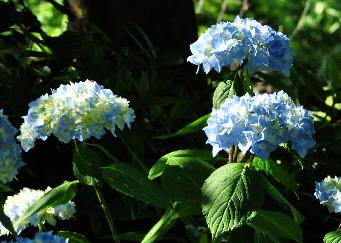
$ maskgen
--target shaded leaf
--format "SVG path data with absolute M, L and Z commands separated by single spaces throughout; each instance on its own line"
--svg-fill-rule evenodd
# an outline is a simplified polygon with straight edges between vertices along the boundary
M 207 119 L 209 118 L 210 114 L 208 114 L 199 118 L 186 126 L 175 133 L 168 135 L 164 135 L 156 137 L 154 138 L 163 139 L 174 137 L 181 136 L 189 134 L 194 133 L 201 130 L 207 125 Z
M 0 183 L 0 192 L 13 192 L 13 190 L 5 184 L 1 182 Z
M 264 210 L 260 210 L 253 213 L 250 220 L 247 224 L 259 231 L 269 235 L 274 238 L 281 238 L 294 240 L 298 242 L 302 242 L 302 232 L 298 224 L 292 219 L 288 216 L 282 213 L 273 211 Z
M 101 176 L 99 168 L 101 163 L 99 157 L 97 153 L 82 145 L 83 146 L 77 146 L 76 144 L 73 155 L 73 170 L 76 177 L 80 182 L 84 184 L 93 186 L 102 184 L 101 183 L 100 178 Z
M 273 161 L 273 160 L 269 159 L 264 162 L 258 157 L 255 157 L 252 162 L 251 164 L 255 167 L 260 169 L 271 175 L 278 181 L 295 193 L 297 192 L 298 187 L 296 182 L 293 176 L 288 173 L 285 169 L 286 168 L 284 165 L 280 165 Z
M 294 217 L 294 220 L 299 224 L 303 222 L 304 221 L 304 217 L 301 213 L 297 211 L 293 205 L 275 188 L 264 176 L 261 176 L 261 183 L 266 192 L 275 200 L 283 204 L 288 206 L 292 213 Z
M 154 242 L 162 236 L 172 227 L 176 220 L 179 216 L 177 210 L 176 212 L 175 205 L 177 204 L 173 204 L 173 206 L 167 209 L 163 216 L 160 219 L 149 231 L 145 236 L 142 241 L 142 243 L 149 243 Z
M 162 186 L 164 190 L 169 196 L 172 200 L 187 203 L 192 203 L 200 205 L 201 197 L 201 188 L 205 180 L 214 170 L 213 166 L 203 161 L 198 159 L 186 158 L 179 158 L 176 165 L 168 165 L 161 177 Z
M 179 202 L 174 202 L 171 207 L 168 208 L 160 219 L 149 231 L 145 236 L 142 241 L 143 243 L 154 242 L 162 237 L 174 224 L 178 218 L 186 217 L 199 214 L 200 212 L 200 208 L 197 212 L 197 208 L 196 205 L 192 205 L 177 203 Z
M 68 243 L 90 243 L 90 241 L 83 235 L 78 233 L 67 231 L 59 231 L 58 230 L 57 235 L 62 237 L 66 239 L 68 239 Z
M 137 170 L 133 167 L 127 164 L 121 163 L 114 163 L 107 166 L 101 168 L 102 176 L 105 181 L 113 188 L 120 192 L 143 201 L 154 205 L 160 207 L 167 207 L 168 203 L 166 196 L 158 185 L 153 181 L 148 180 L 146 175 Z

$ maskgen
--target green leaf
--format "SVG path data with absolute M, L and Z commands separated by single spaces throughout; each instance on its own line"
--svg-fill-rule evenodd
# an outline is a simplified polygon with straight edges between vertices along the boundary
M 202 188 L 202 210 L 212 234 L 213 239 L 226 232 L 228 232 L 246 223 L 247 219 L 250 215 L 252 210 L 257 209 L 263 204 L 263 189 L 257 187 L 258 174 L 253 170 L 241 163 L 231 163 L 223 166 L 214 171 L 206 180 Z
M 0 222 L 13 236 L 17 236 L 17 235 L 16 231 L 15 231 L 12 223 L 8 216 L 4 213 L 3 209 L 4 201 L 1 195 L 0 196 Z
M 87 147 L 88 146 L 94 147 L 98 149 L 106 156 L 114 162 L 118 162 L 118 159 L 114 156 L 103 146 L 99 144 L 92 144 L 86 143 Z
M 227 243 L 254 243 L 254 229 L 246 225 L 242 225 L 244 226 L 239 227 L 228 234 L 228 236 Z
M 142 241 L 142 243 L 149 243 L 154 242 L 165 234 L 174 224 L 177 218 L 179 218 L 179 215 L 176 209 L 175 210 L 176 202 L 172 207 L 168 208 L 164 214 L 160 219 L 149 231 L 145 236 Z
M 119 233 L 118 236 L 120 240 L 130 241 L 141 242 L 144 236 L 145 236 L 145 232 L 126 232 L 124 233 Z M 112 237 L 111 237 L 107 239 L 112 239 Z
M 196 215 L 200 214 L 200 208 L 197 212 L 197 205 L 193 205 L 183 204 L 176 202 L 174 202 L 165 212 L 163 216 L 160 219 L 149 231 L 145 236 L 142 241 L 144 243 L 150 242 L 154 242 L 159 239 L 173 226 L 177 219 L 194 215 Z
M 285 214 L 279 212 L 264 210 L 260 210 L 254 213 L 250 218 L 250 220 L 247 224 L 259 231 L 269 235 L 274 238 L 281 238 L 294 240 L 298 242 L 302 242 L 302 232 L 298 224 L 291 218 Z
M 177 160 L 178 165 L 168 165 L 161 177 L 162 186 L 164 190 L 169 196 L 172 200 L 187 203 L 191 203 L 195 204 L 200 205 L 201 199 L 201 188 L 206 178 L 214 171 L 214 167 L 206 162 L 198 159 L 188 158 L 179 158 L 178 162 Z
M 261 184 L 265 190 L 272 198 L 278 202 L 288 206 L 292 213 L 295 221 L 299 224 L 303 222 L 304 220 L 304 216 L 298 211 L 295 208 L 276 188 L 263 176 L 261 176 Z
M 133 167 L 127 164 L 121 163 L 114 163 L 104 167 L 101 167 L 102 177 L 110 186 L 118 191 L 127 195 L 138 199 L 154 205 L 160 207 L 167 207 L 169 204 L 168 200 L 166 196 L 158 185 L 153 181 L 148 180 L 146 175 L 137 170 Z
M 295 193 L 297 192 L 298 188 L 297 184 L 293 176 L 289 174 L 286 170 L 286 168 L 284 165 L 280 165 L 273 161 L 273 160 L 269 159 L 264 162 L 258 157 L 255 157 L 252 162 L 252 166 L 253 166 L 264 171 L 268 174 L 272 175 L 275 179 L 281 183 L 289 189 Z
M 57 235 L 62 237 L 66 239 L 68 239 L 68 243 L 90 243 L 90 241 L 83 235 L 78 233 L 67 231 L 59 231 L 58 230 Z
M 253 231 L 255 231 L 254 238 L 254 242 L 252 243 L 281 243 L 280 241 L 275 238 L 274 238 L 270 235 L 260 231 L 256 229 Z
M 21 224 L 30 217 L 34 214 L 40 211 L 42 211 L 50 207 L 55 207 L 61 204 L 65 204 L 71 200 L 76 194 L 76 184 L 80 182 L 76 181 L 73 181 L 69 182 L 67 181 L 57 187 L 52 189 L 45 194 L 40 198 L 29 208 L 26 211 L 22 216 L 15 221 L 14 221 L 13 225 L 16 226 Z
M 189 124 L 184 127 L 175 133 L 168 135 L 164 135 L 156 137 L 154 138 L 163 139 L 174 137 L 181 136 L 189 134 L 194 133 L 203 129 L 207 124 L 207 120 L 210 116 L 210 114 L 208 114 L 203 116 Z
M 13 192 L 13 190 L 5 184 L 1 182 L 0 183 L 0 192 Z
M 85 146 L 83 143 L 81 146 L 76 145 L 76 146 L 73 153 L 73 170 L 76 177 L 81 183 L 92 186 L 98 185 L 102 184 L 100 178 L 101 176 L 99 168 L 101 164 L 100 161 L 98 154 Z
M 169 165 L 177 165 L 181 166 L 182 162 L 182 161 L 191 159 L 196 161 L 201 160 L 208 160 L 212 159 L 212 155 L 211 151 L 203 150 L 189 149 L 185 149 L 187 150 L 178 150 L 167 154 L 161 157 L 150 170 L 149 173 L 148 177 L 151 181 L 152 180 L 162 175 L 168 164 Z
M 326 243 L 337 243 L 341 242 L 341 230 L 337 230 L 335 231 L 334 231 L 327 233 L 323 239 L 323 242 Z
M 216 88 L 214 93 L 213 96 L 213 108 L 218 109 L 223 102 L 228 98 L 231 98 L 236 94 L 234 88 L 233 83 L 235 83 L 231 80 L 226 80 L 228 81 L 220 82 L 219 84 Z

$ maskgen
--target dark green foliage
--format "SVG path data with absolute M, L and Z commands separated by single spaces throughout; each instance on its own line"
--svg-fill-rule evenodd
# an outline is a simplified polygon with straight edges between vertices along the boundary
M 303 242 L 323 241 L 338 242 L 341 234 L 337 229 L 340 219 L 338 215 L 330 216 L 314 197 L 314 182 L 328 175 L 341 176 L 340 164 L 341 152 L 341 30 L 341 6 L 338 0 L 312 1 L 275 1 L 259 0 L 253 1 L 229 0 L 226 9 L 222 9 L 224 2 L 219 0 L 111 1 L 100 3 L 93 1 L 65 1 L 9 0 L 0 2 L 0 107 L 17 128 L 22 122 L 22 116 L 27 114 L 28 103 L 62 84 L 87 79 L 95 80 L 118 95 L 128 98 L 137 118 L 130 130 L 118 131 L 118 137 L 107 135 L 100 140 L 94 139 L 73 149 L 73 144 L 62 145 L 52 137 L 44 142 L 39 141 L 35 149 L 23 155 L 26 166 L 19 171 L 18 180 L 6 185 L 0 183 L 2 199 L 25 186 L 34 188 L 59 185 L 63 181 L 69 181 L 54 189 L 35 204 L 19 221 L 44 208 L 75 197 L 75 177 L 80 181 L 76 198 L 77 218 L 67 223 L 58 224 L 53 229 L 60 235 L 69 237 L 71 242 L 104 242 L 112 239 L 104 217 L 93 194 L 93 187 L 103 190 L 122 241 L 149 242 L 160 240 L 175 242 L 210 242 L 212 233 L 215 241 L 240 242 L 287 242 L 291 240 L 302 241 L 299 223 L 303 233 Z M 206 138 L 201 129 L 206 126 L 212 107 L 217 108 L 226 98 L 251 92 L 250 85 L 260 92 L 284 90 L 299 104 L 312 111 L 315 118 L 315 135 L 316 145 L 303 160 L 287 148 L 280 147 L 270 155 L 271 159 L 263 163 L 257 157 L 247 166 L 240 164 L 227 164 L 227 154 L 223 152 L 216 158 L 211 157 L 211 148 L 205 144 Z M 295 61 L 289 79 L 270 73 L 258 73 L 250 79 L 242 73 L 235 74 L 210 72 L 206 79 L 202 71 L 195 75 L 195 68 L 186 62 L 190 44 L 196 40 L 198 25 L 199 33 L 218 20 L 232 20 L 238 14 L 255 19 L 289 35 Z M 1 210 L 0 221 L 8 229 L 13 228 Z M 50 13 L 51 17 L 41 20 L 45 13 Z M 60 21 L 67 18 L 69 22 L 61 26 Z M 30 229 L 25 233 L 29 234 L 37 229 Z M 280 227 L 285 220 L 287 228 Z M 302 16 L 305 6 L 308 11 Z

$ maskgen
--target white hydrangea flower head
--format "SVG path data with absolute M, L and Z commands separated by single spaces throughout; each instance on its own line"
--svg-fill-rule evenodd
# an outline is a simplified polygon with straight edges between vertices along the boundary
M 12 223 L 18 219 L 40 198 L 49 191 L 52 189 L 49 187 L 45 190 L 36 190 L 24 187 L 26 188 L 21 189 L 19 193 L 12 196 L 8 196 L 5 202 L 4 207 L 4 213 L 8 216 Z M 70 201 L 65 204 L 59 205 L 53 208 L 51 207 L 33 215 L 21 224 L 14 227 L 15 231 L 19 234 L 23 230 L 29 226 L 37 226 L 46 222 L 52 225 L 56 224 L 55 216 L 61 220 L 66 220 L 72 218 L 76 211 L 74 202 Z M 9 232 L 0 222 L 0 235 L 8 234 Z
M 135 114 L 133 109 L 129 107 L 129 102 L 127 99 L 114 95 L 111 90 L 105 88 L 94 81 L 87 80 L 83 82 L 73 83 L 66 85 L 62 85 L 54 91 L 53 89 L 51 95 L 46 94 L 29 104 L 29 110 L 27 116 L 24 116 L 24 122 L 19 129 L 21 133 L 18 137 L 21 143 L 22 148 L 27 151 L 33 147 L 36 139 L 46 140 L 53 133 L 62 143 L 67 143 L 74 139 L 81 141 L 86 140 L 93 136 L 99 139 L 109 130 L 115 136 L 115 131 L 116 125 L 120 130 L 124 130 L 124 124 L 130 127 L 135 118 Z

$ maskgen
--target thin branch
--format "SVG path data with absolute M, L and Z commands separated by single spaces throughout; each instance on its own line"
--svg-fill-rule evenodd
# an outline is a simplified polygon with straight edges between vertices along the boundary
M 204 3 L 205 0 L 199 0 L 196 10 L 196 14 L 200 14 L 202 10 Z
M 228 0 L 224 0 L 221 6 L 221 8 L 218 16 L 217 23 L 221 22 L 223 18 L 226 11 Z
M 248 9 L 248 2 L 247 0 L 243 0 L 239 14 L 239 17 L 242 18 L 244 14 Z
M 64 14 L 70 17 L 75 17 L 75 16 L 71 11 L 61 4 L 60 4 L 57 2 L 53 0 L 45 0 L 48 2 L 53 5 L 54 8 L 63 14 Z
M 290 39 L 292 39 L 302 27 L 303 23 L 304 20 L 307 14 L 311 4 L 311 0 L 306 0 L 305 6 L 302 12 L 298 22 L 291 34 L 290 37 Z

